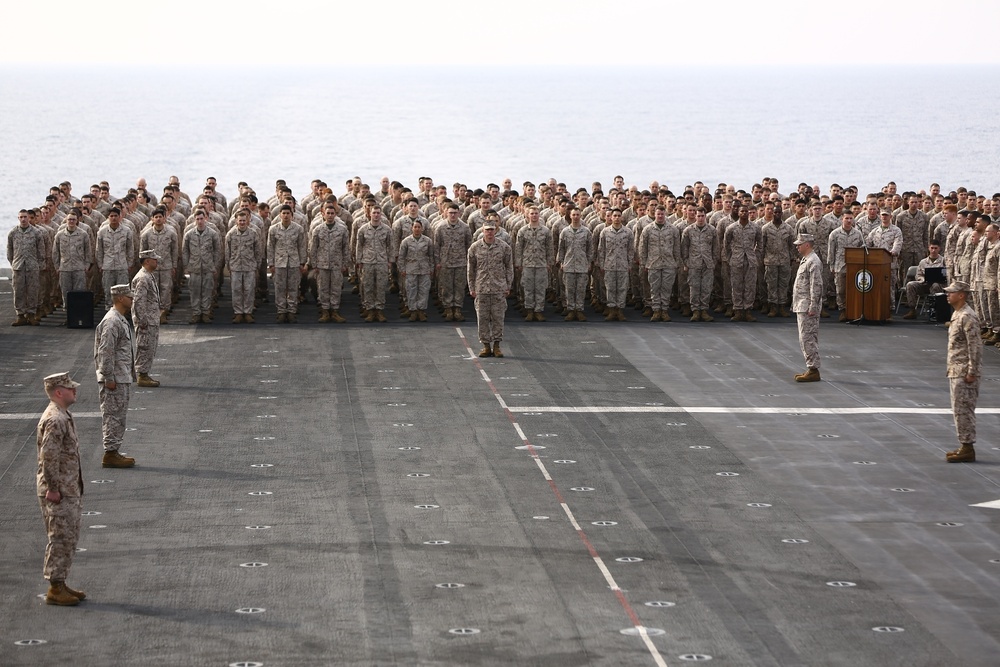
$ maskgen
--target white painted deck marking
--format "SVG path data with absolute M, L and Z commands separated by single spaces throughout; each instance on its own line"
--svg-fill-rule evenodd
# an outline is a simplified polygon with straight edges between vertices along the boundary
M 969 505 L 972 507 L 979 507 L 995 509 L 1000 509 L 1000 499 L 997 500 L 980 503 Z
M 737 407 L 715 406 L 645 406 L 545 406 L 507 407 L 512 412 L 523 413 L 530 412 L 553 413 L 680 413 L 703 414 L 806 414 L 829 415 L 881 414 L 932 415 L 951 415 L 952 411 L 947 408 L 866 407 L 822 407 L 816 408 L 794 407 Z M 977 408 L 976 413 L 980 415 L 1000 414 L 1000 408 Z

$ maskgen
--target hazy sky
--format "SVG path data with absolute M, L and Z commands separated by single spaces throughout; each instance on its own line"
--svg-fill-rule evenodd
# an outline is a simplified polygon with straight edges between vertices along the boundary
M 164 4 L 129 0 L 56 0 L 52 2 L 16 2 L 5 6 L 5 34 L 0 43 L 0 64 L 91 63 L 140 64 L 411 65 L 589 65 L 790 64 L 799 65 L 1000 63 L 1000 0 L 836 0 L 828 3 L 811 0 L 730 0 L 503 1 L 486 3 L 466 0 L 339 2 L 331 0 L 173 0 Z

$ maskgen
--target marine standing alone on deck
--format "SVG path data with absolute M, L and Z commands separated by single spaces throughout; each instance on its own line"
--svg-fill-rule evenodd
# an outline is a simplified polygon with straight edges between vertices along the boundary
M 42 574 L 49 582 L 49 588 L 45 597 L 46 604 L 66 606 L 74 606 L 86 597 L 85 593 L 68 587 L 66 583 L 79 535 L 82 506 L 83 484 L 78 439 L 72 416 L 67 409 L 76 401 L 77 382 L 71 379 L 68 373 L 59 373 L 44 377 L 44 386 L 50 402 L 37 425 L 37 449 L 38 465 L 36 477 L 36 489 L 48 537 Z
M 982 372 L 982 340 L 980 334 L 980 321 L 976 313 L 967 303 L 971 287 L 965 281 L 956 281 L 944 289 L 949 303 L 954 309 L 948 333 L 947 376 L 949 380 L 952 409 L 960 448 L 946 453 L 947 462 L 972 462 L 976 461 L 974 446 L 976 439 L 976 409 Z
M 479 338 L 483 345 L 480 357 L 504 357 L 499 345 L 503 337 L 505 312 L 507 307 L 506 299 L 510 292 L 514 277 L 512 250 L 508 244 L 496 238 L 496 223 L 489 218 L 483 227 L 483 237 L 472 244 L 468 252 L 468 282 L 477 313 Z
M 112 286 L 113 305 L 96 328 L 94 354 L 97 379 L 100 386 L 99 394 L 102 417 L 102 435 L 104 450 L 102 466 L 112 468 L 127 468 L 135 465 L 135 458 L 123 456 L 119 451 L 123 442 L 132 383 L 135 379 L 135 351 L 132 328 L 125 315 L 132 306 L 133 298 L 129 284 Z
M 798 374 L 794 377 L 796 382 L 813 382 L 820 381 L 819 328 L 819 322 L 825 290 L 823 265 L 818 255 L 813 251 L 814 237 L 808 234 L 799 234 L 795 242 L 801 259 L 793 288 L 792 309 L 797 315 L 799 340 L 807 368 L 806 373 Z

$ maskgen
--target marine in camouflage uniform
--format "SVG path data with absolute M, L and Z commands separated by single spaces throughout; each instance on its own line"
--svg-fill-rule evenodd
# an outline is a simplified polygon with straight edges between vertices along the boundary
M 726 228 L 723 243 L 723 256 L 729 265 L 734 315 L 732 321 L 756 321 L 750 310 L 753 303 L 756 289 L 756 278 L 758 257 L 757 250 L 760 246 L 761 234 L 759 227 L 749 222 L 749 209 L 741 204 L 738 210 L 739 220 Z
M 317 288 L 320 313 L 318 321 L 326 323 L 332 320 L 339 323 L 346 322 L 339 312 L 344 277 L 348 274 L 351 261 L 350 254 L 350 233 L 346 224 L 339 219 L 334 205 L 326 205 L 323 210 L 323 221 L 312 228 L 309 241 L 309 262 L 311 267 L 317 271 Z
M 507 300 L 513 281 L 514 274 L 512 250 L 508 244 L 495 237 L 496 227 L 491 219 L 483 225 L 484 236 L 470 247 L 467 257 L 467 278 L 474 301 L 478 320 L 478 333 L 483 346 L 480 357 L 503 357 L 500 345 L 504 331 L 504 318 L 507 305 Z
M 158 387 L 160 382 L 149 377 L 158 345 L 162 300 L 159 293 L 159 284 L 157 268 L 159 257 L 153 250 L 140 251 L 140 259 L 142 266 L 133 279 L 131 284 L 133 299 L 131 306 L 132 318 L 135 329 L 136 350 L 134 364 L 140 386 Z
M 78 218 L 75 212 L 71 212 L 66 216 L 67 225 L 55 235 L 52 251 L 53 262 L 59 275 L 59 283 L 64 304 L 66 301 L 66 295 L 71 291 L 84 291 L 87 287 L 87 274 L 93 259 L 90 237 L 87 231 L 78 226 Z
M 537 207 L 530 205 L 527 209 L 528 224 L 520 229 L 517 235 L 515 245 L 515 262 L 521 273 L 521 286 L 524 296 L 524 306 L 527 313 L 525 318 L 529 321 L 544 321 L 545 292 L 549 284 L 549 275 L 554 259 L 554 246 L 551 231 L 539 222 L 540 213 Z
M 303 228 L 292 220 L 292 209 L 290 205 L 284 204 L 279 207 L 278 216 L 279 224 L 272 224 L 268 230 L 267 243 L 267 264 L 272 273 L 275 287 L 275 302 L 277 309 L 277 321 L 288 323 L 295 322 L 298 305 L 298 295 L 301 276 L 307 273 L 307 236 Z
M 389 278 L 390 265 L 395 259 L 390 226 L 382 223 L 380 208 L 373 207 L 370 212 L 371 220 L 361 225 L 358 229 L 356 243 L 356 257 L 359 269 L 363 307 L 366 312 L 365 320 L 369 322 L 385 322 L 384 310 Z
M 194 215 L 195 223 L 194 227 L 184 234 L 182 245 L 182 255 L 183 265 L 189 275 L 188 282 L 192 313 L 190 323 L 210 323 L 214 290 L 219 269 L 223 257 L 221 236 L 215 228 L 207 226 L 207 215 L 203 209 L 197 209 Z
M 794 248 L 795 233 L 788 223 L 781 220 L 780 216 L 774 216 L 773 221 L 762 223 L 762 249 L 767 296 L 767 300 L 770 306 L 767 317 L 787 317 L 786 299 L 788 292 Z
M 562 280 L 567 310 L 566 321 L 586 321 L 583 310 L 589 279 L 590 270 L 596 250 L 591 231 L 581 224 L 581 211 L 573 208 L 570 212 L 570 225 L 562 230 L 560 234 L 556 259 L 562 273 Z
M 467 264 L 468 251 L 472 243 L 472 232 L 469 225 L 459 220 L 459 210 L 457 205 L 449 204 L 446 213 L 446 222 L 438 227 L 433 235 L 438 257 L 437 273 L 439 296 L 444 312 L 445 321 L 464 321 L 464 316 L 461 312 L 466 290 Z
M 142 231 L 139 244 L 140 254 L 144 251 L 153 250 L 159 258 L 155 271 L 159 301 L 159 323 L 166 323 L 168 313 L 172 306 L 172 293 L 176 272 L 176 268 L 180 258 L 180 245 L 177 232 L 170 226 L 166 224 L 165 211 L 159 208 L 154 210 L 151 220 L 151 224 Z
M 44 232 L 30 224 L 29 215 L 26 210 L 21 210 L 18 215 L 18 225 L 10 231 L 7 241 L 7 259 L 12 269 L 12 283 L 16 316 L 13 326 L 38 323 L 40 279 L 41 271 L 45 268 L 47 259 Z
M 820 381 L 819 322 L 825 290 L 823 278 L 824 268 L 818 254 L 813 251 L 814 237 L 808 234 L 800 234 L 795 242 L 801 257 L 793 288 L 792 309 L 797 315 L 799 342 L 807 368 L 805 373 L 796 375 L 794 379 L 798 382 Z
M 647 224 L 640 233 L 637 251 L 641 271 L 648 279 L 650 299 L 651 321 L 671 321 L 667 312 L 676 278 L 677 269 L 681 262 L 680 245 L 680 233 L 674 225 L 666 224 L 665 207 L 659 206 L 655 210 L 653 224 Z
M 681 250 L 682 270 L 687 271 L 690 294 L 690 304 L 692 311 L 691 321 L 699 321 L 710 322 L 714 320 L 708 312 L 709 304 L 715 278 L 714 271 L 719 258 L 719 243 L 717 231 L 708 224 L 705 212 L 701 209 L 696 216 L 696 223 L 685 228 L 681 235 Z
M 97 380 L 100 386 L 99 395 L 102 418 L 102 435 L 104 450 L 102 465 L 106 467 L 131 467 L 135 462 L 133 458 L 123 456 L 120 452 L 124 437 L 131 385 L 135 380 L 135 348 L 132 328 L 125 316 L 132 304 L 132 291 L 128 285 L 112 286 L 113 306 L 98 325 L 95 334 L 94 355 Z M 145 280 L 153 281 L 152 275 Z
M 853 216 L 846 212 L 842 218 L 842 224 L 830 233 L 827 244 L 827 254 L 828 266 L 834 276 L 837 306 L 840 311 L 840 321 L 846 321 L 846 249 L 862 247 L 865 241 L 862 232 L 853 225 Z
M 890 252 L 891 258 L 890 312 L 894 311 L 898 280 L 899 255 L 902 249 L 903 240 L 902 233 L 899 228 L 891 224 L 891 211 L 882 211 L 881 215 L 882 221 L 880 226 L 871 231 L 867 239 L 868 245 L 874 248 L 881 248 Z
M 73 606 L 86 597 L 84 593 L 68 588 L 65 583 L 69 573 L 78 540 L 81 520 L 83 485 L 78 439 L 73 418 L 68 409 L 76 399 L 76 388 L 80 385 L 71 379 L 67 372 L 47 376 L 44 381 L 45 389 L 50 400 L 37 425 L 37 457 L 36 490 L 48 538 L 42 575 L 51 584 L 45 599 L 48 604 Z
M 99 229 L 97 234 L 96 253 L 97 265 L 100 271 L 106 306 L 110 310 L 112 301 L 110 291 L 112 285 L 129 283 L 130 271 L 136 255 L 136 242 L 130 227 L 121 223 L 121 210 L 114 206 L 109 212 L 107 224 Z
M 950 462 L 975 462 L 976 420 L 975 409 L 978 398 L 982 368 L 982 340 L 980 336 L 980 319 L 966 301 L 971 290 L 967 282 L 957 281 L 944 289 L 954 310 L 948 332 L 947 375 L 949 379 L 951 403 L 960 448 L 947 453 L 946 460 Z
M 626 304 L 626 298 L 629 285 L 629 272 L 634 262 L 635 254 L 633 233 L 621 224 L 621 210 L 615 209 L 610 212 L 611 225 L 603 228 L 600 232 L 597 255 L 597 264 L 603 274 L 603 281 L 606 293 L 606 302 L 609 309 L 605 319 L 609 320 L 626 321 L 622 310 Z
M 426 321 L 426 311 L 430 289 L 431 278 L 436 264 L 436 251 L 433 241 L 423 233 L 423 220 L 418 218 L 410 221 L 411 234 L 400 241 L 397 263 L 399 274 L 404 280 L 410 321 Z
M 917 265 L 924 256 L 924 252 L 928 245 L 928 230 L 929 220 L 926 214 L 919 209 L 922 197 L 915 195 L 909 197 L 907 209 L 900 212 L 895 216 L 895 224 L 902 231 L 903 243 L 900 255 L 898 284 L 904 280 L 909 267 Z
M 241 210 L 236 216 L 236 225 L 227 233 L 225 241 L 225 259 L 230 275 L 230 284 L 234 314 L 233 323 L 252 323 L 257 272 L 264 258 L 262 234 L 259 230 L 251 228 L 249 211 Z

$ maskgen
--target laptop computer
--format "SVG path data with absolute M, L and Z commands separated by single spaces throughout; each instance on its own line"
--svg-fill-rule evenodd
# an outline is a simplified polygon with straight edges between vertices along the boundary
M 926 285 L 941 284 L 947 284 L 946 271 L 945 267 L 929 267 L 924 270 L 924 280 Z

